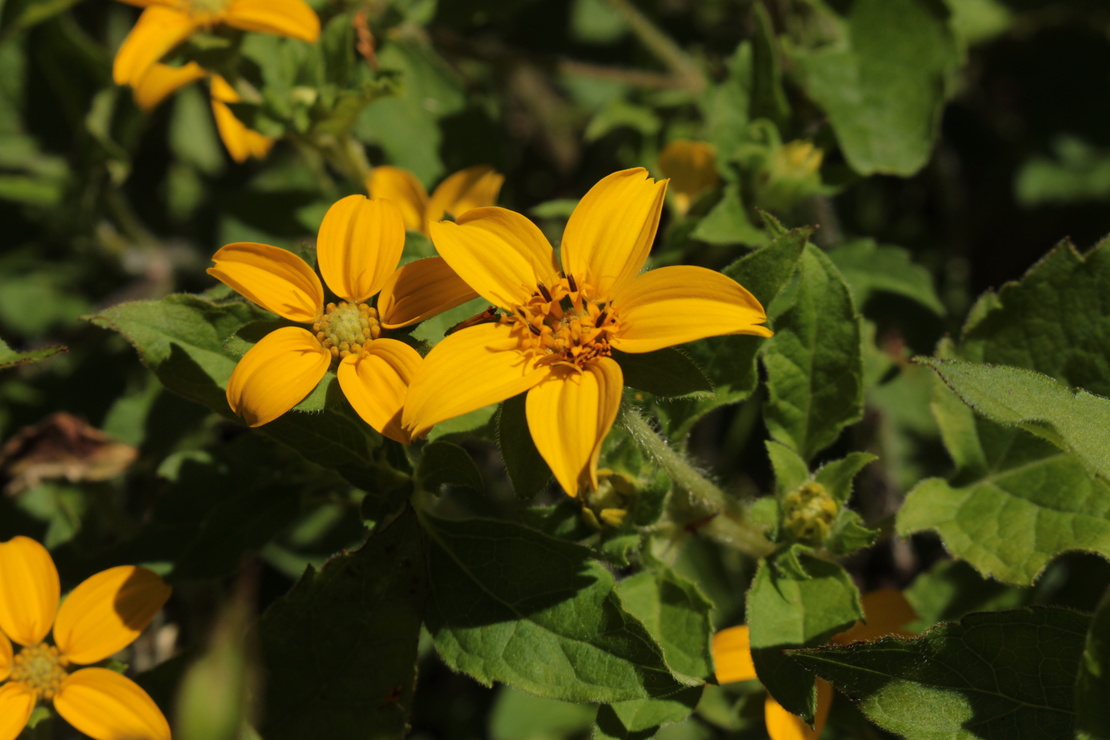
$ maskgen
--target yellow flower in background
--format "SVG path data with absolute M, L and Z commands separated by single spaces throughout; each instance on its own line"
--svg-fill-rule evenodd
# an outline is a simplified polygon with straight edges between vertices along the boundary
M 913 634 L 902 629 L 907 624 L 915 620 L 918 616 L 899 589 L 878 589 L 862 596 L 861 600 L 866 622 L 858 622 L 850 629 L 833 637 L 831 643 L 842 644 L 875 640 L 888 635 L 909 637 Z M 786 710 L 768 693 L 765 699 L 765 725 L 772 740 L 818 740 L 828 716 L 833 695 L 832 686 L 819 677 L 816 682 L 817 690 L 817 702 L 813 728 L 809 727 L 802 719 Z M 754 663 L 751 656 L 749 628 L 745 625 L 725 629 L 714 635 L 711 646 L 717 680 L 720 684 L 757 679 Z
M 134 641 L 168 600 L 171 590 L 158 575 L 142 567 L 120 566 L 97 573 L 78 585 L 60 606 L 59 575 L 48 551 L 39 543 L 26 537 L 19 536 L 0 544 L 0 740 L 13 740 L 21 733 L 38 702 L 52 702 L 55 710 L 73 727 L 96 740 L 169 740 L 171 733 L 165 717 L 147 693 L 130 679 L 106 668 L 80 667 L 105 660 Z M 52 628 L 52 644 L 45 641 Z M 20 647 L 16 654 L 13 642 Z
M 251 157 L 264 158 L 273 146 L 275 140 L 250 129 L 233 114 L 228 104 L 241 102 L 241 96 L 222 76 L 211 74 L 193 61 L 179 67 L 173 67 L 163 64 L 153 64 L 134 85 L 133 93 L 136 104 L 147 112 L 156 107 L 168 96 L 190 82 L 210 76 L 210 101 L 218 132 L 231 157 L 240 164 Z
M 382 434 L 406 445 L 411 438 L 400 426 L 400 414 L 409 383 L 421 361 L 420 355 L 406 343 L 382 336 L 382 330 L 411 325 L 474 298 L 474 292 L 456 276 L 441 258 L 421 259 L 397 269 L 406 236 L 399 209 L 390 202 L 353 195 L 336 202 L 325 215 L 317 238 L 317 258 L 324 283 L 341 299 L 339 303 L 325 303 L 324 287 L 313 268 L 290 251 L 259 243 L 232 243 L 218 250 L 208 273 L 260 306 L 284 318 L 313 328 L 281 327 L 261 339 L 241 359 L 227 382 L 226 396 L 231 408 L 253 427 L 270 422 L 291 409 L 314 389 L 333 363 L 338 361 L 337 376 L 342 391 L 361 418 Z M 374 295 L 379 295 L 376 306 L 368 303 Z
M 653 181 L 641 167 L 607 175 L 584 196 L 567 223 L 561 249 L 561 267 L 541 230 L 521 214 L 498 207 L 473 208 L 456 221 L 430 224 L 431 237 L 442 258 L 479 294 L 503 312 L 490 323 L 480 323 L 452 333 L 430 351 L 412 380 L 402 422 L 415 438 L 425 435 L 434 424 L 527 391 L 526 414 L 533 441 L 568 495 L 598 488 L 597 464 L 602 443 L 617 415 L 624 383 L 621 369 L 611 352 L 644 353 L 709 336 L 736 333 L 770 336 L 763 307 L 746 289 L 718 272 L 694 266 L 669 266 L 640 274 L 657 231 L 666 183 Z
M 427 223 L 444 219 L 448 215 L 456 219 L 471 208 L 495 205 L 504 177 L 491 167 L 481 165 L 464 169 L 449 176 L 434 189 L 430 197 L 421 183 L 414 174 L 402 168 L 390 166 L 380 166 L 373 169 L 366 182 L 366 186 L 371 197 L 387 199 L 395 203 L 401 210 L 407 230 L 427 233 Z
M 703 193 L 717 185 L 720 179 L 716 169 L 716 155 L 714 146 L 704 142 L 682 139 L 671 141 L 660 153 L 658 163 L 660 171 L 664 176 L 670 179 L 670 187 L 674 200 L 674 204 L 680 215 L 684 215 L 696 199 Z
M 318 16 L 304 0 L 121 0 L 129 4 L 145 8 L 131 31 L 121 45 L 114 60 L 113 77 L 116 84 L 136 85 L 147 71 L 170 51 L 198 30 L 224 25 L 241 30 L 261 32 L 313 42 L 319 38 L 320 26 Z

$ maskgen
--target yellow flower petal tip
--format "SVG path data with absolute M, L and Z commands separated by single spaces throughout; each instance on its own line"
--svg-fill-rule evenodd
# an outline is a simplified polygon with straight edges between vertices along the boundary
M 599 452 L 618 409 L 624 379 L 612 351 L 646 352 L 706 337 L 737 332 L 769 337 L 764 309 L 746 289 L 719 273 L 697 267 L 669 267 L 640 274 L 655 238 L 667 183 L 650 178 L 643 167 L 612 173 L 590 189 L 571 215 L 563 238 L 560 263 L 540 229 L 522 215 L 497 207 L 474 207 L 452 222 L 431 222 L 428 232 L 446 264 L 492 307 L 433 348 L 413 378 L 403 416 L 404 427 L 419 438 L 436 423 L 527 391 L 526 407 L 530 431 L 539 451 L 568 495 L 596 489 Z
M 391 201 L 401 210 L 406 230 L 428 233 L 428 224 L 450 217 L 457 219 L 473 208 L 494 206 L 505 178 L 492 167 L 487 165 L 477 165 L 454 173 L 443 180 L 429 196 L 423 185 L 414 174 L 402 168 L 391 166 L 379 166 L 373 169 L 366 181 L 367 192 L 373 197 Z
M 721 684 L 756 679 L 757 677 L 750 649 L 750 634 L 747 626 L 736 626 L 717 632 L 713 637 L 711 644 L 711 653 L 714 662 L 717 681 Z
M 58 574 L 50 555 L 39 543 L 23 536 L 0 544 L 0 627 L 22 647 L 16 653 L 7 638 L 0 632 L 0 738 L 12 740 L 23 730 L 37 702 L 53 702 L 56 711 L 79 731 L 98 740 L 169 740 L 170 732 L 167 720 L 152 699 L 130 679 L 104 668 L 77 668 L 106 658 L 130 644 L 146 628 L 170 596 L 171 590 L 152 570 L 133 566 L 120 566 L 97 573 L 78 585 L 58 609 Z M 44 642 L 52 624 L 55 644 Z

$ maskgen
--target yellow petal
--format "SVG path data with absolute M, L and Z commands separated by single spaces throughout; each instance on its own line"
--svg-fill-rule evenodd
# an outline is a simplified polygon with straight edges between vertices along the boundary
M 377 305 L 383 326 L 387 328 L 398 328 L 419 322 L 462 304 L 476 297 L 477 293 L 455 273 L 441 257 L 434 257 L 414 261 L 393 272 L 382 288 Z
M 482 324 L 461 330 L 448 336 L 433 348 L 421 364 L 410 386 L 403 414 L 403 425 L 415 439 L 424 436 L 435 424 L 517 395 L 535 386 L 549 370 L 537 367 L 518 348 L 518 341 L 511 336 L 509 326 L 502 324 Z
M 76 729 L 96 740 L 170 740 L 171 734 L 167 720 L 149 695 L 132 680 L 110 670 L 101 668 L 84 668 L 73 673 L 63 681 L 54 699 L 54 707 L 63 718 Z
M 238 93 L 225 79 L 218 75 L 213 75 L 210 92 L 210 102 L 221 139 L 233 160 L 241 163 L 252 157 L 260 159 L 267 156 L 275 141 L 273 138 L 265 136 L 249 128 L 235 116 L 227 103 L 240 102 L 241 98 Z
M 715 271 L 693 266 L 669 266 L 646 272 L 623 284 L 612 298 L 612 308 L 618 314 L 619 329 L 612 341 L 612 347 L 626 352 L 642 353 L 711 336 L 738 333 L 768 337 L 773 333 L 761 324 L 767 319 L 763 308 L 751 293 L 733 280 Z
M 430 235 L 439 253 L 459 276 L 490 303 L 511 310 L 526 302 L 536 288 L 538 282 L 553 283 L 558 271 L 552 248 L 537 226 L 519 213 L 497 207 L 471 209 L 455 222 L 433 222 L 429 224 Z
M 623 378 L 619 365 L 610 358 L 603 358 L 584 367 L 581 372 L 567 366 L 554 366 L 551 373 L 527 393 L 526 412 L 530 432 L 538 450 L 567 494 L 575 497 L 582 488 L 597 490 L 597 465 L 601 447 L 619 409 L 623 385 Z
M 717 632 L 713 637 L 711 644 L 711 652 L 714 662 L 717 681 L 721 684 L 756 679 L 757 675 L 751 655 L 749 628 L 745 626 L 736 626 Z
M 331 354 L 323 348 L 311 333 L 298 327 L 282 327 L 268 334 L 250 349 L 239 362 L 228 381 L 226 394 L 230 407 L 252 427 L 263 425 L 282 415 L 307 396 L 324 376 L 331 361 Z
M 893 635 L 907 637 L 913 634 L 900 628 L 918 618 L 916 612 L 906 599 L 901 590 L 894 588 L 877 589 L 863 595 L 861 599 L 866 623 L 858 622 L 851 628 L 833 638 L 833 642 L 844 644 L 855 642 L 876 640 L 884 636 Z
M 116 84 L 136 85 L 149 69 L 168 52 L 191 35 L 199 25 L 189 14 L 161 6 L 151 6 L 144 10 L 135 25 L 118 50 L 113 66 L 113 79 Z
M 639 273 L 650 251 L 658 226 L 667 183 L 651 179 L 644 168 L 635 168 L 614 173 L 602 179 L 582 198 L 568 221 L 561 246 L 561 257 L 565 272 L 592 285 L 597 296 L 609 296 L 616 287 Z
M 402 168 L 390 166 L 377 166 L 373 170 L 365 183 L 371 198 L 389 200 L 400 209 L 406 230 L 415 231 L 424 231 L 425 214 L 428 198 L 425 188 L 412 173 Z
M 20 735 L 31 715 L 36 703 L 35 693 L 28 687 L 21 683 L 13 683 L 0 684 L 0 740 L 14 740 Z
M 351 195 L 340 200 L 329 208 L 320 226 L 317 244 L 317 258 L 323 280 L 333 292 L 348 301 L 362 302 L 379 292 L 386 281 L 395 270 L 400 259 L 405 239 L 405 229 L 400 210 L 390 201 L 367 198 L 361 195 Z
M 0 629 L 13 641 L 26 647 L 41 642 L 49 632 L 57 611 L 60 595 L 59 575 L 48 551 L 36 541 L 23 536 L 17 536 L 0 545 Z
M 449 176 L 435 188 L 427 205 L 426 217 L 427 221 L 440 221 L 447 215 L 457 218 L 472 208 L 493 206 L 496 202 L 504 177 L 489 166 L 481 165 L 464 169 Z
M 716 185 L 720 181 L 715 166 L 715 150 L 713 146 L 705 142 L 681 139 L 670 142 L 659 155 L 659 167 L 662 174 L 670 180 L 669 189 L 674 196 L 680 212 L 685 213 L 691 201 L 703 192 Z
M 133 96 L 137 105 L 145 111 L 150 111 L 158 105 L 168 96 L 187 84 L 205 76 L 206 72 L 202 67 L 194 62 L 190 62 L 180 67 L 174 67 L 163 64 L 154 64 L 134 83 Z
M 95 574 L 78 585 L 65 600 L 58 611 L 53 633 L 55 643 L 64 656 L 72 662 L 83 665 L 97 662 L 114 654 L 134 641 L 147 626 L 169 598 L 172 590 L 157 574 L 145 568 L 133 566 L 118 566 Z
M 801 718 L 789 712 L 768 694 L 765 700 L 765 724 L 771 740 L 817 740 L 823 730 L 832 701 L 832 686 L 822 679 L 817 678 L 817 703 L 814 728 L 810 728 Z
M 339 382 L 345 396 L 362 419 L 381 434 L 403 444 L 410 444 L 411 438 L 401 425 L 401 413 L 410 383 L 422 361 L 421 355 L 411 347 L 397 340 L 383 338 L 369 342 L 361 356 L 348 356 L 339 366 L 337 373 Z
M 3 633 L 0 633 L 0 682 L 5 681 L 10 674 L 13 660 L 13 649 L 11 643 Z
M 290 37 L 314 43 L 318 38 L 320 31 L 319 18 L 309 5 L 302 0 L 232 0 L 223 15 L 224 22 L 235 28 Z
M 324 306 L 324 291 L 319 279 L 310 266 L 290 251 L 259 243 L 239 242 L 224 246 L 213 255 L 214 267 L 208 268 L 207 272 L 253 302 L 285 318 L 302 323 L 311 323 L 322 313 Z

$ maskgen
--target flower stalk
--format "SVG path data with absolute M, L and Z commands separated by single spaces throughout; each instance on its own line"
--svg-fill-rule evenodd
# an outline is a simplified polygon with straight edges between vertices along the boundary
M 740 503 L 731 498 L 699 472 L 661 436 L 651 426 L 637 411 L 626 405 L 622 409 L 619 417 L 623 426 L 641 448 L 665 470 L 677 488 L 687 493 L 688 501 L 677 507 L 672 507 L 677 515 L 675 523 L 681 526 L 690 525 L 710 519 L 704 531 L 723 543 L 754 557 L 764 557 L 775 550 L 775 545 L 768 540 L 760 527 L 750 521 Z

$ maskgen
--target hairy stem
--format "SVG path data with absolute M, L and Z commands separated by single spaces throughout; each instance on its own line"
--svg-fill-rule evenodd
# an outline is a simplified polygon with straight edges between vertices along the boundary
M 749 520 L 741 504 L 728 496 L 698 471 L 664 439 L 660 436 L 642 416 L 633 409 L 626 407 L 620 413 L 621 423 L 636 441 L 670 476 L 679 492 L 685 491 L 689 499 L 685 502 L 678 501 L 678 524 L 688 526 L 704 524 L 704 531 L 719 540 L 755 557 L 761 557 L 774 551 L 775 547 L 764 535 L 762 529 Z

